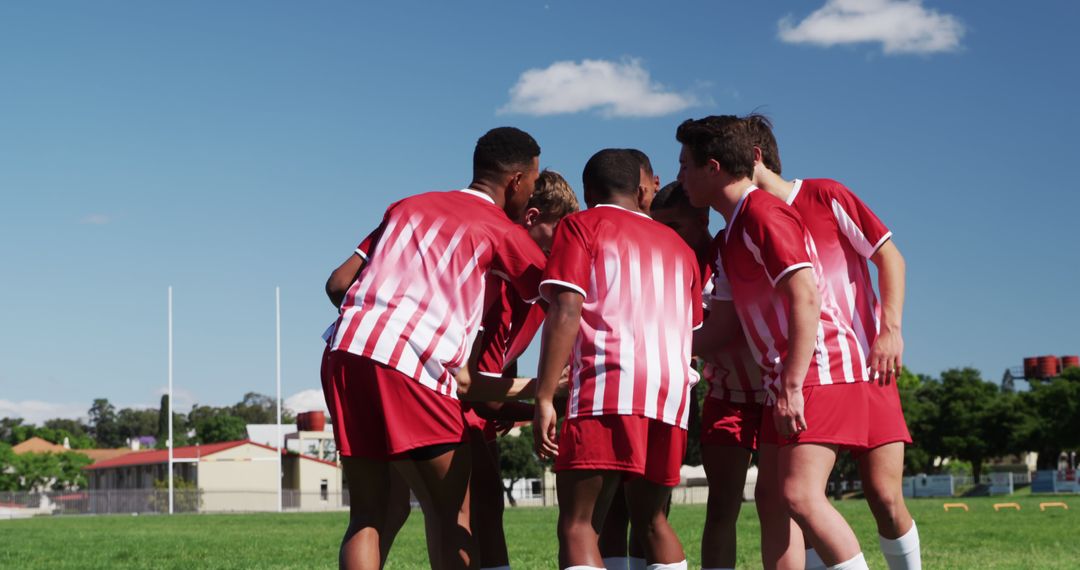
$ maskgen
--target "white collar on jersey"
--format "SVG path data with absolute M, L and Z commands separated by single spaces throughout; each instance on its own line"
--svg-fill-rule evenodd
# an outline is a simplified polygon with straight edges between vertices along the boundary
M 787 198 L 786 203 L 789 205 L 793 204 L 801 188 L 802 180 L 797 178 L 793 180 L 793 187 L 790 194 Z
M 651 217 L 641 212 L 635 212 L 626 208 L 613 204 L 608 204 L 598 204 L 593 207 L 605 207 L 614 208 L 618 209 L 650 219 Z
M 735 206 L 731 221 L 725 226 L 725 230 L 732 227 L 745 200 L 748 195 L 755 190 L 757 190 L 757 186 L 750 185 L 744 192 Z M 730 236 L 730 232 L 726 231 L 724 233 L 724 241 L 727 242 Z
M 457 191 L 461 192 L 479 197 L 489 202 L 494 205 L 495 203 L 492 197 L 485 193 L 481 192 L 468 188 L 464 188 Z

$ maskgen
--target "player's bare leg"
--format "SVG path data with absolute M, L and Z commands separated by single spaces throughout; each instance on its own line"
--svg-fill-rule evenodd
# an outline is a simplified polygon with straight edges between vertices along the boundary
M 833 445 L 807 443 L 781 446 L 778 450 L 778 466 L 783 499 L 792 517 L 806 534 L 814 548 L 825 563 L 830 566 L 850 561 L 859 556 L 861 552 L 857 539 L 845 520 L 833 506 L 826 496 L 827 481 L 837 457 L 837 447 Z
M 742 503 L 747 471 L 751 456 L 751 450 L 739 447 L 715 445 L 702 445 L 701 449 L 703 466 L 708 480 L 709 491 L 705 523 L 701 543 L 701 563 L 703 568 L 734 568 L 736 560 L 736 525 Z
M 666 513 L 671 493 L 671 487 L 655 484 L 640 477 L 626 483 L 627 502 L 632 526 L 637 529 L 645 552 L 645 557 L 649 564 L 674 564 L 686 561 L 686 556 L 680 541 L 668 521 Z
M 601 529 L 598 541 L 601 555 L 605 563 L 604 567 L 608 570 L 615 570 L 616 565 L 622 570 L 628 570 L 628 543 L 629 515 L 626 504 L 624 485 L 618 485 L 612 499 Z
M 396 536 L 411 514 L 411 496 L 409 488 L 402 475 L 391 466 L 390 473 L 390 483 L 387 514 L 385 523 L 379 537 L 379 542 L 381 565 L 385 566 L 389 553 Z
M 402 460 L 394 463 L 416 496 L 424 513 L 430 563 L 434 570 L 479 569 L 476 543 L 471 533 L 468 503 L 468 491 L 471 468 L 471 451 L 468 445 L 460 445 L 433 458 Z
M 918 533 L 914 529 L 914 522 L 906 506 L 902 492 L 904 442 L 894 442 L 877 447 L 859 456 L 857 460 L 865 496 L 876 521 L 882 549 L 890 568 L 921 568 Z
M 388 463 L 359 457 L 342 457 L 342 465 L 347 478 L 350 495 L 350 521 L 339 550 L 339 568 L 351 570 L 378 570 L 382 564 L 381 539 L 388 527 L 392 479 L 391 468 Z
M 576 566 L 604 567 L 598 544 L 599 535 L 609 506 L 622 478 L 622 473 L 614 471 L 567 470 L 558 472 L 556 482 L 559 507 L 558 531 L 560 568 Z
M 482 434 L 474 432 L 469 436 L 472 456 L 472 474 L 470 480 L 470 512 L 471 528 L 478 544 L 481 568 L 496 568 L 510 565 L 503 525 L 504 493 L 498 463 L 498 450 L 495 442 L 487 442 Z
M 755 490 L 755 500 L 761 527 L 761 550 L 763 566 L 766 570 L 803 570 L 805 563 L 805 555 L 803 535 L 802 531 L 791 517 L 783 498 L 778 471 L 778 446 L 769 444 L 763 444 L 759 447 L 758 468 L 758 477 Z

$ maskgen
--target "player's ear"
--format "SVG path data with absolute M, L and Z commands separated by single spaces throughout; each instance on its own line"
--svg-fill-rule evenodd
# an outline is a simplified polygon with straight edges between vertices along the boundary
M 763 152 L 759 146 L 753 146 L 754 162 L 759 163 L 763 162 Z
M 540 216 L 540 212 L 538 208 L 532 207 L 526 209 L 524 217 L 524 225 L 526 228 L 530 228 L 534 226 L 538 221 Z

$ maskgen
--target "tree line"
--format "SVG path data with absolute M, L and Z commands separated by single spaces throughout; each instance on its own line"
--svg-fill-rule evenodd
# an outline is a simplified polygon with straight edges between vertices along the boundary
M 105 398 L 95 399 L 87 412 L 87 420 L 59 418 L 47 420 L 40 426 L 25 422 L 22 418 L 0 418 L 0 491 L 79 489 L 85 487 L 87 480 L 81 469 L 91 463 L 89 458 L 77 452 L 17 455 L 11 450 L 14 446 L 35 436 L 62 446 L 66 440 L 72 450 L 121 448 L 128 446 L 130 440 L 147 436 L 155 438 L 155 446 L 160 449 L 167 447 L 168 429 L 168 396 L 163 396 L 159 408 L 123 408 L 119 410 Z M 276 422 L 276 400 L 269 396 L 249 391 L 237 404 L 222 407 L 195 405 L 187 414 L 174 412 L 173 417 L 174 446 L 215 443 L 246 439 L 246 424 L 267 424 Z M 289 423 L 296 421 L 290 412 L 282 411 L 282 422 Z

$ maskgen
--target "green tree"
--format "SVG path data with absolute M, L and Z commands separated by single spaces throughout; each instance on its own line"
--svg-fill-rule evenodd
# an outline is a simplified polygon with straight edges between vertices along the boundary
M 1042 469 L 1057 469 L 1058 457 L 1062 451 L 1080 448 L 1080 368 L 1070 367 L 1060 377 L 1047 380 L 1031 380 L 1031 390 L 1020 395 L 1030 418 L 1030 428 L 1027 432 L 1027 448 L 1038 452 L 1038 467 Z
M 246 424 L 244 420 L 238 417 L 224 414 L 217 414 L 201 420 L 195 425 L 196 435 L 194 440 L 198 443 L 205 444 L 239 440 L 246 438 Z
M 905 471 L 911 475 L 933 471 L 933 460 L 940 447 L 937 443 L 933 433 L 931 419 L 937 415 L 940 384 L 925 375 L 916 375 L 904 366 L 897 382 L 905 419 L 914 443 L 905 447 Z
M 158 426 L 158 410 L 152 409 L 144 409 L 122 408 L 116 415 L 117 434 L 125 445 L 128 440 L 150 435 L 156 435 Z
M 100 398 L 94 400 L 92 405 L 88 411 L 89 425 L 91 429 L 91 434 L 97 443 L 98 448 L 113 448 L 120 447 L 125 443 L 119 433 L 115 408 L 107 399 Z
M 276 399 L 270 396 L 254 392 L 247 392 L 242 400 L 231 408 L 232 415 L 242 418 L 246 424 L 269 424 L 276 423 L 277 406 Z M 282 412 L 282 423 L 293 423 L 296 419 L 283 407 Z
M 516 505 L 516 501 L 511 492 L 514 484 L 518 481 L 524 479 L 541 477 L 543 473 L 543 465 L 533 452 L 533 438 L 531 427 L 523 427 L 519 436 L 505 436 L 498 439 L 500 469 L 502 478 L 510 483 L 504 483 L 504 491 L 512 507 Z
M 31 424 L 25 424 L 23 418 L 10 418 L 6 417 L 0 420 L 0 440 L 12 446 L 16 445 L 32 437 L 34 432 L 34 426 Z
M 90 464 L 91 460 L 84 455 L 73 452 L 63 453 L 28 453 L 17 455 L 13 465 L 14 475 L 17 480 L 17 490 L 31 491 L 62 490 L 74 490 L 86 487 L 86 478 L 82 468 Z
M 16 464 L 18 457 L 14 452 L 11 445 L 5 442 L 0 442 L 0 491 L 15 491 L 19 490 L 19 481 Z
M 948 370 L 942 373 L 939 401 L 939 412 L 931 419 L 934 441 L 940 445 L 940 455 L 952 457 L 971 462 L 973 479 L 978 482 L 981 475 L 983 461 L 987 459 L 1008 452 L 1002 438 L 995 439 L 988 424 L 996 420 L 995 415 L 999 410 L 996 401 L 1000 395 L 998 386 L 984 381 L 977 370 L 970 368 Z
M 162 395 L 158 412 L 158 418 L 156 436 L 159 447 L 163 447 L 163 443 L 168 439 L 169 431 L 168 432 L 169 394 Z M 174 431 L 176 426 L 174 424 Z

